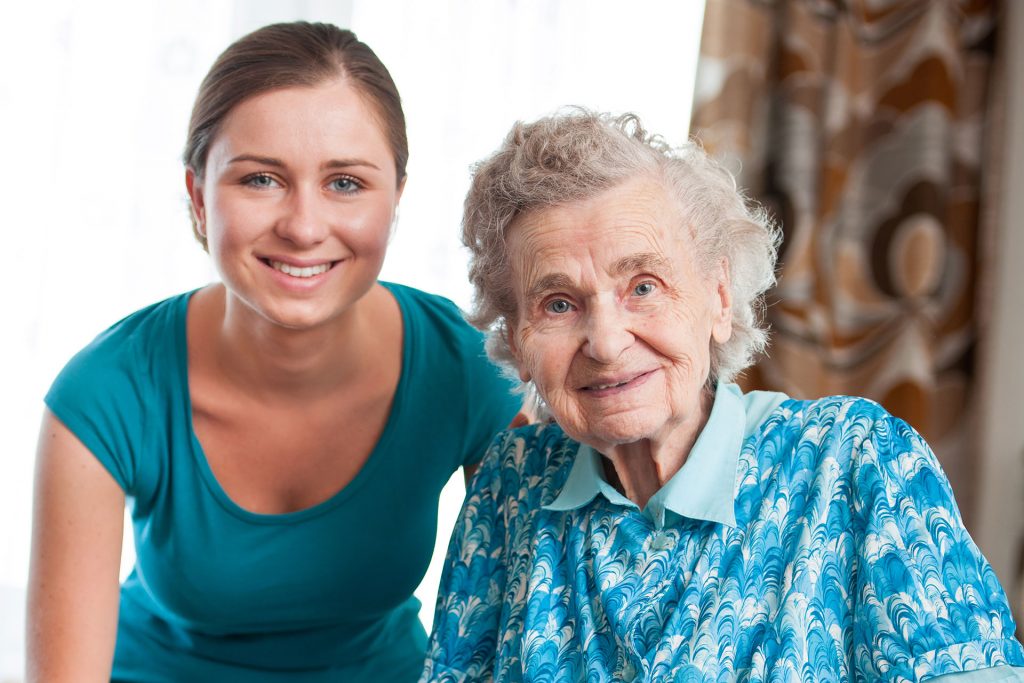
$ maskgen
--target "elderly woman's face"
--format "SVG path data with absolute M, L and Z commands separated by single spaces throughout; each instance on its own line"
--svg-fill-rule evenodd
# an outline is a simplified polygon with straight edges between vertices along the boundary
M 710 371 L 710 344 L 726 342 L 732 332 L 727 264 L 720 264 L 710 273 L 703 273 L 695 260 L 693 239 L 661 182 L 639 177 L 585 201 L 524 214 L 511 225 L 509 243 L 518 313 L 510 340 L 524 382 L 532 379 L 562 428 L 571 436 L 600 450 L 646 439 L 667 445 L 701 427 L 707 407 L 701 395 Z

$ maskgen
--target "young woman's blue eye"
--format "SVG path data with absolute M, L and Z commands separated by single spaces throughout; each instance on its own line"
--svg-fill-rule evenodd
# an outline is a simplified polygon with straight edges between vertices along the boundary
M 564 299 L 554 299 L 546 304 L 546 308 L 550 313 L 561 314 L 568 313 L 572 308 L 571 304 Z
M 252 187 L 263 189 L 275 186 L 276 182 L 270 175 L 264 174 L 256 174 L 246 177 L 243 181 L 244 184 Z
M 345 177 L 340 177 L 331 181 L 330 186 L 332 190 L 343 193 L 352 193 L 358 191 L 361 187 L 357 181 L 351 178 Z
M 650 281 L 645 281 L 638 284 L 634 287 L 633 293 L 638 296 L 645 296 L 651 293 L 655 290 L 655 284 Z

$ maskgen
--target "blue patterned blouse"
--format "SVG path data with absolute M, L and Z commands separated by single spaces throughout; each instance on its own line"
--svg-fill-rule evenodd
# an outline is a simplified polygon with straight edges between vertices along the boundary
M 772 394 L 741 394 L 735 385 L 720 386 L 709 420 L 683 468 L 640 510 L 602 479 L 599 455 L 568 438 L 556 425 L 531 426 L 501 434 L 491 446 L 472 485 L 451 542 L 438 599 L 433 636 L 422 681 L 916 681 L 953 672 L 976 671 L 950 680 L 1017 680 L 1024 658 L 1002 588 L 963 526 L 948 483 L 927 444 L 908 425 L 868 400 L 844 397 L 801 402 Z

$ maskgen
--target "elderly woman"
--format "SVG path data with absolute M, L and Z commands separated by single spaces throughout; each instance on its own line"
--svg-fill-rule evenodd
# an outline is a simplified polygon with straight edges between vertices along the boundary
M 762 212 L 748 207 L 731 177 L 691 144 L 675 151 L 645 133 L 637 119 L 576 112 L 514 126 L 501 149 L 478 167 L 466 205 L 464 240 L 472 252 L 471 278 L 477 291 L 473 323 L 489 332 L 489 353 L 534 386 L 556 422 L 524 427 L 498 436 L 482 463 L 453 536 L 439 597 L 424 680 L 558 681 L 811 681 L 1024 680 L 1024 657 L 1002 589 L 960 521 L 947 480 L 926 443 L 909 426 L 870 401 L 845 396 L 802 402 L 777 393 L 744 393 L 730 382 L 766 344 L 758 316 L 763 292 L 772 283 L 777 233 Z

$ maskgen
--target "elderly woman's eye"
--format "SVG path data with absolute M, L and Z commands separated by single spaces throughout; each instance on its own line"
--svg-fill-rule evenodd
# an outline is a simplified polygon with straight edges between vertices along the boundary
M 655 290 L 655 283 L 649 281 L 645 281 L 638 284 L 634 287 L 633 294 L 640 296 L 645 296 L 651 293 Z
M 546 308 L 549 312 L 557 314 L 563 314 L 569 312 L 572 308 L 571 304 L 564 299 L 554 299 L 547 304 Z

